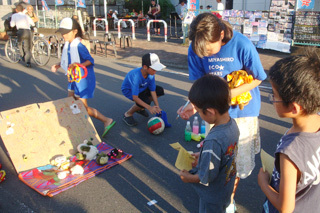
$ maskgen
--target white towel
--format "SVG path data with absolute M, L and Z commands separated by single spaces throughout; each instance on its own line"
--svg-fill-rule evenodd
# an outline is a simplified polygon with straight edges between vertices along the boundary
M 81 41 L 81 38 L 77 37 L 71 42 L 70 47 L 71 64 L 74 63 L 80 63 L 80 58 L 78 50 L 78 45 Z M 64 69 L 67 75 L 68 67 L 68 52 L 69 42 L 65 42 L 64 47 L 62 52 L 61 61 L 60 66 L 61 64 L 62 69 Z

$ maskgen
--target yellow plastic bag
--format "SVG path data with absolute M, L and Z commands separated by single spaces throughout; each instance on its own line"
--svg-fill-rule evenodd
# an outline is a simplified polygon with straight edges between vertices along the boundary
M 238 70 L 240 71 L 235 71 L 230 74 L 227 75 L 227 81 L 230 88 L 231 89 L 236 88 L 246 83 L 250 83 L 254 80 L 253 79 L 252 75 L 248 75 L 246 71 L 242 70 Z M 249 91 L 248 92 L 242 93 L 242 94 L 232 98 L 231 101 L 231 105 L 239 105 L 240 110 L 242 110 L 243 109 L 245 105 L 247 105 L 252 98 L 252 97 Z

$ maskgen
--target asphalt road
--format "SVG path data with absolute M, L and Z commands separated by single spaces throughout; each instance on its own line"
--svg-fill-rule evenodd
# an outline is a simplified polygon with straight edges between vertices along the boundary
M 180 119 L 175 120 L 177 109 L 185 103 L 191 83 L 188 79 L 187 70 L 167 69 L 163 72 L 158 72 L 156 77 L 157 83 L 165 89 L 166 96 L 159 98 L 160 107 L 167 112 L 172 128 L 167 128 L 161 135 L 155 136 L 150 134 L 146 127 L 148 119 L 139 115 L 134 115 L 139 124 L 135 127 L 128 127 L 122 120 L 123 113 L 133 104 L 121 94 L 120 86 L 125 76 L 131 69 L 141 66 L 138 64 L 130 64 L 126 62 L 95 56 L 95 70 L 97 82 L 95 97 L 88 103 L 105 115 L 114 119 L 118 122 L 107 135 L 104 141 L 114 147 L 121 148 L 126 152 L 133 154 L 133 158 L 98 175 L 52 198 L 42 196 L 20 181 L 1 141 L 0 142 L 0 162 L 7 173 L 6 180 L 0 184 L 0 212 L 140 212 L 198 212 L 198 197 L 190 185 L 182 182 L 174 165 L 177 154 L 168 144 L 179 142 L 188 150 L 197 151 L 196 142 L 184 142 L 184 130 L 186 121 Z M 0 66 L 0 111 L 6 110 L 34 103 L 45 102 L 67 97 L 66 87 L 67 81 L 63 72 L 51 73 L 50 66 L 59 60 L 53 57 L 47 66 L 28 69 L 21 64 L 10 64 L 4 56 L 3 45 L 1 45 Z M 262 99 L 262 108 L 260 117 L 260 125 L 262 146 L 268 153 L 272 154 L 278 140 L 290 125 L 290 121 L 278 118 L 274 109 L 268 102 L 267 96 L 270 86 L 268 82 L 263 82 L 261 89 Z M 241 181 L 235 198 L 238 212 L 260 212 L 265 198 L 257 183 L 257 173 L 261 166 L 259 154 L 256 158 L 256 167 L 249 178 Z M 103 124 L 99 120 L 92 119 L 98 133 L 102 134 Z M 147 203 L 152 200 L 156 200 L 157 204 L 150 206 Z

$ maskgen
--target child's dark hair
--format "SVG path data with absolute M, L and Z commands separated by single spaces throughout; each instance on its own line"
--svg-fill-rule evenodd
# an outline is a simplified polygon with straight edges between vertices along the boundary
M 295 102 L 302 106 L 306 114 L 312 114 L 320 112 L 320 55 L 316 52 L 316 48 L 305 48 L 305 54 L 301 56 L 293 56 L 277 61 L 270 69 L 269 74 L 270 80 L 273 84 L 275 88 L 278 92 L 285 106 L 288 106 L 290 103 Z
M 206 113 L 206 109 L 211 108 L 216 109 L 221 115 L 227 112 L 230 106 L 230 91 L 227 82 L 223 79 L 217 76 L 211 75 L 212 74 L 207 74 L 194 82 L 189 92 L 189 98 L 190 102 L 199 108 L 202 109 L 204 114 Z
M 232 27 L 228 22 L 221 20 L 216 16 L 211 13 L 203 13 L 198 15 L 192 23 L 191 23 L 189 35 L 189 40 L 192 41 L 191 45 L 193 50 L 199 57 L 203 57 L 207 55 L 206 48 L 207 42 L 213 43 L 219 41 L 221 36 L 221 32 L 224 31 L 224 37 L 222 41 L 226 43 L 231 40 L 233 35 L 233 31 Z
M 146 65 L 148 68 L 151 66 L 150 53 L 146 53 L 148 54 L 143 55 L 142 60 L 142 66 Z
M 78 21 L 72 18 L 72 25 L 73 23 L 72 29 L 77 29 L 78 31 L 76 35 L 76 37 L 79 37 L 83 39 L 84 37 L 82 31 L 82 29 Z

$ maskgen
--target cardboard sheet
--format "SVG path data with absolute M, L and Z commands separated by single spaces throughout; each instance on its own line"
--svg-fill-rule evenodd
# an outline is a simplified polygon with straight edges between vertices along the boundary
M 53 157 L 60 155 L 70 156 L 76 154 L 76 147 L 85 140 L 92 140 L 93 144 L 97 145 L 101 140 L 95 129 L 91 120 L 82 102 L 69 97 L 63 99 L 37 104 L 33 104 L 5 111 L 0 112 L 0 134 L 3 142 L 18 173 L 48 164 Z
M 179 151 L 175 164 L 176 168 L 180 169 L 178 170 L 183 170 L 183 169 L 188 171 L 192 169 L 192 163 L 193 163 L 195 159 L 185 148 L 181 146 L 179 142 L 175 142 L 177 143 L 170 144 L 171 147 Z
M 260 152 L 261 158 L 261 159 L 263 170 L 268 172 L 271 179 L 272 171 L 273 173 L 274 163 L 274 159 L 275 161 L 274 157 L 273 157 L 267 153 L 262 149 L 261 150 L 261 154 Z

